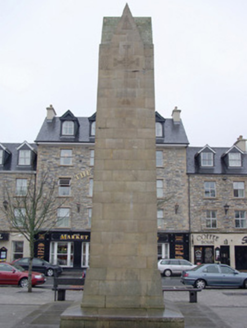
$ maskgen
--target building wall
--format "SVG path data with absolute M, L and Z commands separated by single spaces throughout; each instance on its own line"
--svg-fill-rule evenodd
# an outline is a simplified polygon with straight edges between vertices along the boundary
M 92 198 L 89 194 L 89 180 L 93 178 L 93 165 L 90 166 L 90 151 L 93 147 L 87 147 L 80 145 L 64 145 L 38 145 L 38 158 L 37 167 L 38 177 L 39 179 L 42 172 L 48 172 L 57 185 L 55 192 L 57 199 L 58 206 L 70 208 L 70 226 L 67 228 L 76 229 L 90 229 L 90 224 L 88 216 L 88 211 L 92 206 Z M 70 196 L 62 197 L 58 195 L 58 186 L 59 178 L 71 178 L 71 191 Z M 72 165 L 68 166 L 60 165 L 60 153 L 61 149 L 72 149 Z
M 243 229 L 239 228 L 235 228 L 235 210 L 243 210 L 247 211 L 247 176 L 213 175 L 190 175 L 189 178 L 190 211 L 191 232 L 224 232 L 228 233 L 232 232 L 236 233 L 245 232 L 246 228 Z M 206 210 L 213 210 L 217 211 L 217 228 L 212 228 L 210 229 L 206 227 Z M 241 198 L 234 197 L 233 192 L 233 182 L 244 182 L 245 186 L 245 196 Z M 204 182 L 209 182 L 216 182 L 216 197 L 205 197 Z M 225 214 L 224 204 L 230 205 L 227 214 Z
M 163 179 L 164 193 L 163 200 L 158 198 L 158 208 L 164 210 L 164 215 L 163 226 L 160 226 L 159 230 L 162 231 L 162 230 L 167 232 L 172 231 L 189 232 L 188 204 L 188 180 L 186 172 L 186 149 L 178 147 L 172 147 L 168 148 L 163 148 L 163 158 L 164 166 L 157 169 L 157 179 Z M 179 206 L 176 214 L 175 212 L 175 205 Z M 159 147 L 157 150 L 161 150 Z

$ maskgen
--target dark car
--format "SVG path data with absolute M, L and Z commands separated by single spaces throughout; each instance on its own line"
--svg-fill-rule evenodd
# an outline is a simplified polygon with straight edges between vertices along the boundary
M 63 269 L 58 265 L 54 265 L 42 259 L 37 258 L 33 258 L 32 268 L 34 271 L 41 272 L 50 277 L 53 276 L 55 271 L 56 271 L 57 275 L 59 275 L 62 273 Z M 25 258 L 21 258 L 14 261 L 11 263 L 15 263 L 19 265 L 25 269 L 26 271 L 27 269 L 28 271 L 30 258 L 26 257 Z
M 16 264 L 12 264 L 5 262 L 4 263 L 0 263 L 0 285 L 16 285 L 22 287 L 27 287 L 28 283 L 28 271 L 24 270 L 23 268 Z M 39 285 L 45 283 L 46 280 L 44 274 L 38 273 L 40 272 L 32 272 L 32 286 Z
M 202 264 L 189 271 L 183 271 L 181 275 L 181 282 L 186 285 L 191 285 L 197 288 L 203 289 L 207 286 L 230 287 L 240 287 L 247 288 L 247 273 L 243 273 L 236 270 L 227 265 L 221 264 Z

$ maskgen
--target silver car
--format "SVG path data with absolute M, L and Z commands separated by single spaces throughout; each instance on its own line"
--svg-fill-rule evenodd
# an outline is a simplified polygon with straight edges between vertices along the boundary
M 181 282 L 186 285 L 191 285 L 199 289 L 203 289 L 207 286 L 232 287 L 242 287 L 247 288 L 247 273 L 243 273 L 236 270 L 227 265 L 221 264 L 202 264 L 190 271 L 186 271 L 182 272 L 181 278 Z
M 185 270 L 189 270 L 194 268 L 197 266 L 184 259 L 161 259 L 158 263 L 158 269 L 162 275 L 166 276 L 167 277 L 171 276 L 173 274 L 180 274 Z

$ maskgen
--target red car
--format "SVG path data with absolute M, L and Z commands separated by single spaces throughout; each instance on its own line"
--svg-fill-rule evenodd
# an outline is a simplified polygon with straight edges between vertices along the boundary
M 26 271 L 21 267 L 19 265 L 6 263 L 7 262 L 3 262 L 1 263 L 0 264 L 0 285 L 16 285 L 22 287 L 27 287 L 28 283 L 28 271 Z M 32 286 L 33 286 L 45 283 L 46 280 L 44 274 L 43 274 L 36 272 L 32 272 Z

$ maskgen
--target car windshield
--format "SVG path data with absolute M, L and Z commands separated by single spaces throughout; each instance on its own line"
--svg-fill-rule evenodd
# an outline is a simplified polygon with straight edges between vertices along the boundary
M 24 271 L 26 270 L 24 269 L 20 266 L 19 265 L 14 263 L 15 264 L 12 264 L 13 267 L 19 271 L 23 272 Z

